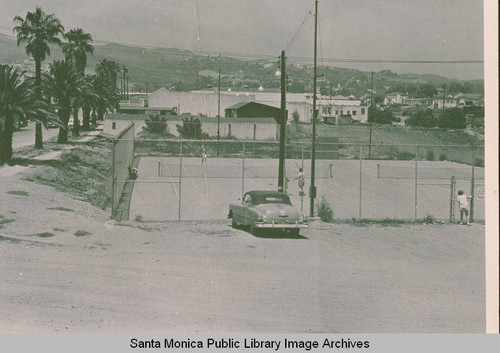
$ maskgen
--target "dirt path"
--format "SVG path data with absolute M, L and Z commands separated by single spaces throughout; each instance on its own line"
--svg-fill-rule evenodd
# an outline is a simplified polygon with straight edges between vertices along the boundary
M 224 222 L 140 223 L 135 222 L 114 224 L 108 220 L 108 213 L 46 187 L 11 177 L 0 182 L 0 282 L 0 333 L 103 332 L 376 332 L 485 332 L 484 250 L 484 228 L 480 225 L 467 226 L 446 225 L 386 227 L 378 226 L 362 227 L 317 223 L 302 233 L 306 239 L 275 239 L 257 238 L 242 230 L 234 230 Z M 52 233 L 47 237 L 35 235 L 43 232 Z

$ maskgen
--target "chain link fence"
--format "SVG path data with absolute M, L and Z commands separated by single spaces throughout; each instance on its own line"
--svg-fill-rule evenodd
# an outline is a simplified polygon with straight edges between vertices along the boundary
M 333 137 L 333 143 L 321 138 L 316 150 L 326 152 L 316 157 L 315 183 L 317 187 L 317 201 L 323 197 L 332 206 L 336 219 L 392 219 L 415 220 L 428 216 L 437 220 L 450 221 L 456 220 L 456 191 L 462 190 L 471 197 L 471 219 L 484 220 L 484 147 L 471 145 L 435 145 L 372 143 L 349 143 Z M 222 219 L 226 217 L 229 204 L 237 201 L 249 190 L 277 190 L 279 145 L 276 141 L 194 140 L 135 139 L 135 157 L 138 162 L 139 178 L 133 182 L 134 190 L 131 196 L 129 215 L 130 219 L 153 220 L 187 220 Z M 285 176 L 285 188 L 295 206 L 305 214 L 309 213 L 309 198 L 307 191 L 311 181 L 311 143 L 290 141 L 286 143 Z M 123 166 L 132 163 L 126 152 L 122 164 L 113 163 L 121 172 L 113 172 L 115 186 L 129 182 L 123 172 Z M 300 195 L 297 181 L 299 168 L 303 169 L 306 178 L 305 195 Z M 121 136 L 122 142 L 134 139 Z

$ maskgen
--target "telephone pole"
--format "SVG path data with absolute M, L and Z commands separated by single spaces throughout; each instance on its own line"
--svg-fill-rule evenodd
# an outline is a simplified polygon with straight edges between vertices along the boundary
M 279 160 L 278 188 L 278 191 L 283 192 L 285 191 L 283 186 L 284 184 L 284 175 L 285 153 L 285 143 L 286 123 L 287 119 L 286 108 L 286 74 L 285 69 L 286 65 L 285 60 L 286 60 L 285 53 L 284 49 L 281 53 L 280 61 L 281 81 L 281 115 L 282 113 L 280 128 Z
M 368 112 L 370 118 L 370 112 L 372 104 L 373 96 L 373 70 L 371 73 L 371 80 L 370 99 L 370 105 L 368 109 Z M 368 159 L 371 159 L 371 152 L 372 134 L 372 121 L 370 121 L 369 140 L 369 148 Z
M 315 159 L 316 121 L 317 117 L 316 106 L 316 96 L 317 64 L 317 32 L 318 10 L 318 2 L 319 1 L 315 0 L 315 17 L 314 40 L 314 59 L 313 82 L 313 110 L 312 133 L 312 141 L 311 164 L 311 183 L 309 192 L 310 196 L 310 217 L 314 217 L 314 201 L 316 197 L 315 176 Z
M 217 157 L 219 157 L 219 150 L 220 130 L 220 100 L 221 80 L 221 70 L 219 67 L 218 74 L 218 104 L 217 123 Z

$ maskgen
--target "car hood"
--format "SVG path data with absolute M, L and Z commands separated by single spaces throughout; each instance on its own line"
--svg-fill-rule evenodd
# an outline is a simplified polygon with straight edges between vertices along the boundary
M 284 204 L 263 204 L 257 205 L 252 207 L 260 212 L 268 218 L 277 218 L 281 215 L 288 215 L 287 219 L 300 220 L 301 216 L 300 214 L 293 206 Z

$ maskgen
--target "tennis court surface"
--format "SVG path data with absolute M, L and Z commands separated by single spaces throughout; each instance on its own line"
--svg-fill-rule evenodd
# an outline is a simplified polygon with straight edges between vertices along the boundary
M 474 186 L 474 219 L 484 220 L 484 201 L 483 197 L 484 169 L 447 161 L 418 161 L 418 165 L 413 161 L 375 160 L 316 160 L 316 170 L 317 202 L 324 196 L 333 209 L 335 218 L 342 219 L 358 218 L 375 219 L 421 219 L 429 214 L 439 220 L 457 219 L 453 196 L 462 188 L 469 196 Z M 237 202 L 244 192 L 251 190 L 277 190 L 278 160 L 253 158 L 209 158 L 207 164 L 202 164 L 200 158 L 159 157 L 141 156 L 139 163 L 139 176 L 134 186 L 130 204 L 130 220 L 140 218 L 145 221 L 182 220 L 225 220 L 230 202 Z M 310 160 L 286 159 L 285 172 L 288 181 L 287 190 L 295 207 L 307 215 L 309 211 Z M 299 197 L 296 177 L 301 166 L 306 174 L 306 197 Z M 475 176 L 471 186 L 471 174 Z

